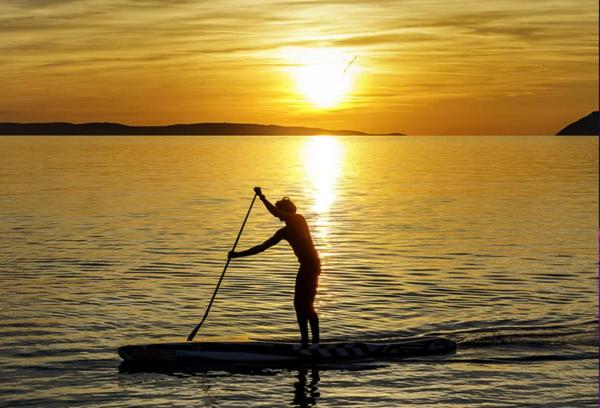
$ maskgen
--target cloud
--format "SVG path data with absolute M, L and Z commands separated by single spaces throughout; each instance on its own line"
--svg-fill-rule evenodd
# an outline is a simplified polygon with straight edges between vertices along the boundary
M 368 34 L 358 35 L 352 36 L 338 40 L 332 41 L 332 44 L 338 46 L 370 46 L 375 45 L 398 44 L 432 41 L 436 39 L 436 35 L 419 32 L 404 32 L 402 33 Z
M 66 5 L 74 3 L 82 0 L 5 0 L 6 4 L 25 9 L 45 8 L 49 7 Z

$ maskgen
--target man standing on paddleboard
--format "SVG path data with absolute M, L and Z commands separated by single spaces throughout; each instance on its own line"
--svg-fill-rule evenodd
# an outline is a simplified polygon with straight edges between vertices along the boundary
M 258 254 L 284 240 L 288 241 L 299 261 L 300 267 L 296 277 L 294 303 L 302 344 L 308 344 L 308 323 L 310 323 L 313 343 L 319 343 L 319 320 L 313 304 L 315 299 L 320 271 L 320 260 L 317 251 L 314 246 L 306 219 L 301 215 L 296 213 L 296 206 L 287 196 L 273 205 L 267 200 L 260 187 L 255 187 L 254 190 L 270 213 L 285 223 L 285 227 L 281 228 L 270 238 L 263 243 L 246 250 L 237 252 L 233 251 L 229 252 L 229 258 L 238 258 Z

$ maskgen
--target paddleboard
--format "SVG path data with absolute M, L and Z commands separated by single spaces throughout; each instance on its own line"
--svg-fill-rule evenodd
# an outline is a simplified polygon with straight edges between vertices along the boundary
M 456 351 L 456 345 L 453 341 L 444 338 L 424 337 L 388 343 L 350 342 L 325 343 L 304 345 L 297 343 L 271 342 L 186 342 L 123 346 L 118 348 L 119 355 L 125 362 L 154 363 L 166 362 L 173 363 L 201 362 L 214 363 L 265 363 L 310 361 L 314 362 L 327 361 L 351 361 L 369 359 L 399 358 L 430 355 L 452 353 Z

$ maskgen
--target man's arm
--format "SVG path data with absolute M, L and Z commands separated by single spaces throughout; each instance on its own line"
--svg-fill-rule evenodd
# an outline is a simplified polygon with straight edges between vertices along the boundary
M 260 253 L 273 246 L 280 242 L 284 237 L 285 231 L 285 227 L 276 232 L 275 235 L 268 239 L 264 242 L 249 249 L 240 252 L 230 251 L 228 255 L 230 259 L 248 256 L 254 255 Z
M 254 189 L 255 193 L 259 196 L 260 200 L 262 201 L 266 208 L 274 217 L 284 219 L 288 214 L 284 212 L 281 211 L 266 199 L 266 197 L 262 192 L 261 188 L 259 187 L 255 187 Z

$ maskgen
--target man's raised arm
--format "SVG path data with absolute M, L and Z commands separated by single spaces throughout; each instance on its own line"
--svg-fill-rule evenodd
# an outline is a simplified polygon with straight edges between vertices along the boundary
M 267 200 L 260 187 L 255 187 L 254 189 L 255 193 L 259 196 L 260 200 L 262 201 L 266 208 L 274 217 L 283 219 L 284 217 L 285 219 L 286 214 L 278 209 L 271 203 Z

